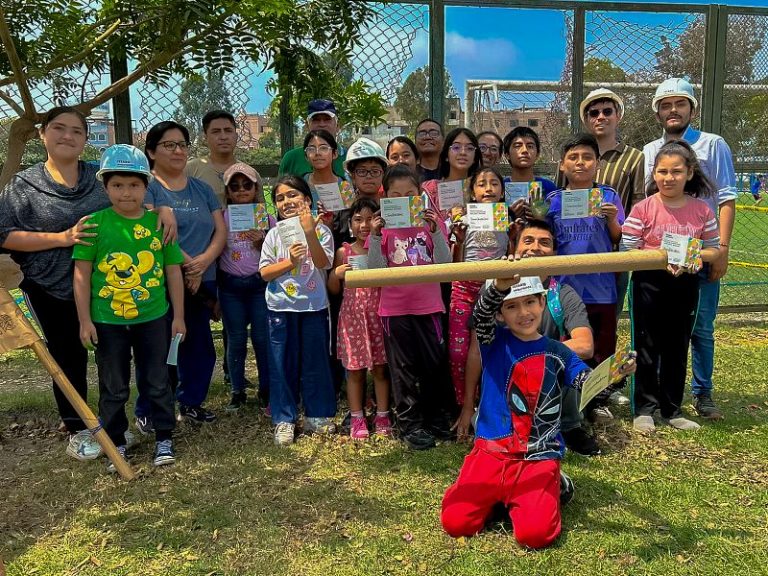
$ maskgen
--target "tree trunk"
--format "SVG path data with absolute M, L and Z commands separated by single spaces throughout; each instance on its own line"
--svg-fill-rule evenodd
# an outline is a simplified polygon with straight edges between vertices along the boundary
M 37 130 L 34 121 L 24 117 L 20 117 L 14 121 L 11 125 L 8 141 L 7 157 L 3 165 L 2 173 L 0 175 L 0 190 L 4 187 L 16 173 L 21 165 L 22 158 L 25 150 L 26 142 L 35 137 Z

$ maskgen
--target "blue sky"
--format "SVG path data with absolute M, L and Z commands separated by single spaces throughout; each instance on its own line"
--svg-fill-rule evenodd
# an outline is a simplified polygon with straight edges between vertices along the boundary
M 566 46 L 564 14 L 558 10 L 458 7 L 447 7 L 446 12 L 446 63 L 457 91 L 462 98 L 466 79 L 558 80 L 563 66 Z M 609 56 L 620 46 L 624 48 L 622 67 L 629 69 L 647 66 L 652 63 L 652 51 L 661 46 L 660 36 L 670 29 L 682 29 L 690 17 L 684 13 L 613 13 L 588 15 L 587 46 L 597 56 Z M 269 74 L 254 74 L 246 108 L 250 112 L 262 112 L 271 99 L 264 89 Z M 413 54 L 401 76 L 401 81 L 413 70 L 428 62 L 428 31 L 419 30 L 411 47 Z M 604 17 L 629 23 L 627 27 L 607 27 Z M 681 4 L 681 11 L 688 5 L 704 5 L 708 2 L 673 0 L 669 3 Z M 754 0 L 748 5 L 768 7 L 768 0 Z M 603 24 L 603 34 L 596 33 L 596 18 Z M 398 24 L 393 18 L 386 18 L 386 23 L 394 29 Z M 643 39 L 643 46 L 632 44 L 633 40 Z M 387 56 L 382 52 L 375 55 L 386 62 Z M 659 40 L 649 44 L 647 39 L 657 36 Z M 397 30 L 392 30 L 392 38 L 399 37 Z M 422 22 L 428 21 L 425 7 Z M 744 3 L 725 3 L 731 5 L 747 5 Z M 366 55 L 360 61 L 370 61 Z M 378 33 L 371 33 L 369 37 L 374 38 Z

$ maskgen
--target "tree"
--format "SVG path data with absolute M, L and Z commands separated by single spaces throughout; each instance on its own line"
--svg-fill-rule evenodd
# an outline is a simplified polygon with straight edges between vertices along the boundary
M 584 82 L 628 82 L 628 74 L 620 67 L 608 58 L 589 57 L 585 62 L 584 67 Z
M 394 105 L 403 120 L 415 127 L 419 121 L 430 116 L 430 104 L 431 100 L 430 89 L 430 66 L 425 66 L 412 71 L 398 90 Z M 449 72 L 445 68 L 444 73 L 445 98 L 447 103 L 449 98 L 456 98 L 456 92 L 453 86 Z M 446 109 L 450 107 L 446 104 Z
M 202 132 L 202 118 L 208 111 L 216 109 L 228 111 L 234 114 L 235 110 L 227 87 L 224 82 L 222 71 L 209 71 L 205 76 L 196 74 L 186 79 L 182 83 L 179 96 L 179 105 L 174 114 L 174 119 L 187 127 L 190 133 L 190 139 L 193 144 L 197 144 Z
M 33 90 L 62 91 L 79 103 L 75 106 L 85 114 L 142 79 L 161 85 L 176 73 L 186 77 L 204 68 L 224 73 L 234 70 L 236 54 L 243 55 L 278 72 L 282 81 L 277 94 L 309 93 L 314 90 L 318 72 L 326 70 L 315 53 L 348 55 L 359 40 L 359 31 L 376 15 L 366 0 L 108 0 L 54 0 L 5 0 L 0 8 L 0 41 L 4 49 L 0 54 L 0 97 L 18 116 L 11 126 L 6 159 L 0 179 L 0 187 L 9 180 L 20 164 L 26 142 L 36 136 L 36 126 L 43 117 L 33 98 Z M 91 96 L 85 97 L 87 78 L 108 72 L 110 57 L 128 61 L 133 68 L 128 75 L 105 86 Z M 83 79 L 79 85 L 73 85 L 71 75 Z M 307 53 L 315 54 L 314 60 L 305 57 Z

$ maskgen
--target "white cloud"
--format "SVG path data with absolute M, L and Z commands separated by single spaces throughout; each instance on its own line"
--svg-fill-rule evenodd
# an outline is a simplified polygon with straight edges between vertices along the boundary
M 479 79 L 508 77 L 509 73 L 518 61 L 519 50 L 513 43 L 503 38 L 473 38 L 464 36 L 456 32 L 447 32 L 445 43 L 446 63 L 450 70 L 455 70 L 468 73 L 467 78 Z

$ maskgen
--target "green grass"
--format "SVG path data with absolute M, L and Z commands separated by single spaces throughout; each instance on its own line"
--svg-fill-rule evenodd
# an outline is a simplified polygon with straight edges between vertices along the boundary
M 65 442 L 55 431 L 55 412 L 47 378 L 28 352 L 16 352 L 0 360 L 0 553 L 10 575 L 310 575 L 492 574 L 713 575 L 768 574 L 768 382 L 768 340 L 765 321 L 744 325 L 731 316 L 729 325 L 718 325 L 717 396 L 728 418 L 690 434 L 661 429 L 652 439 L 632 433 L 627 412 L 620 409 L 617 422 L 597 430 L 607 454 L 590 459 L 568 454 L 563 467 L 576 481 L 576 499 L 563 512 L 563 534 L 552 548 L 534 553 L 516 547 L 508 525 L 494 525 L 475 538 L 452 540 L 442 532 L 438 518 L 443 491 L 455 478 L 469 446 L 445 445 L 424 453 L 410 453 L 392 440 L 356 444 L 345 438 L 302 438 L 289 449 L 272 446 L 269 423 L 254 407 L 234 416 L 221 411 L 228 398 L 220 381 L 215 382 L 209 402 L 222 415 L 216 424 L 200 429 L 184 426 L 177 433 L 178 464 L 155 471 L 148 465 L 152 446 L 145 440 L 132 458 L 140 479 L 129 484 L 105 473 L 105 461 L 77 463 L 64 455 Z

